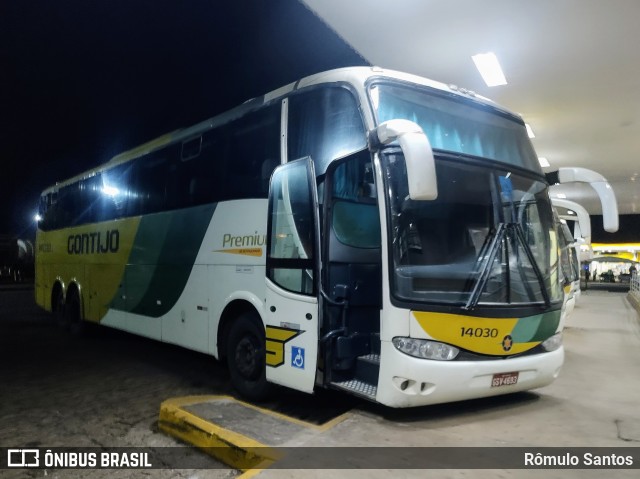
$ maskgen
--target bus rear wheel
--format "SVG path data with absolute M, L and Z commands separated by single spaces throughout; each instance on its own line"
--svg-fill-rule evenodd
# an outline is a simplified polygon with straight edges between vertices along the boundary
M 53 317 L 55 322 L 59 327 L 64 329 L 66 326 L 64 312 L 65 305 L 64 301 L 64 297 L 60 288 L 56 288 L 55 287 L 51 304 L 52 304 L 52 309 Z
M 266 379 L 265 362 L 266 355 L 264 330 L 260 321 L 254 314 L 246 313 L 238 317 L 231 325 L 228 337 L 227 358 L 232 384 L 241 395 L 252 400 L 262 400 L 268 397 L 271 388 Z
M 73 291 L 68 294 L 64 309 L 64 323 L 70 329 L 71 334 L 79 336 L 84 333 L 84 321 L 82 320 L 80 306 L 80 300 L 77 291 Z

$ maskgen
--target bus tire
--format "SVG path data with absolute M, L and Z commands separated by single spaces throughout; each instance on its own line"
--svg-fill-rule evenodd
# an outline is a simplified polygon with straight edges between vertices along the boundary
M 259 319 L 253 313 L 244 313 L 232 322 L 229 331 L 227 346 L 227 359 L 232 385 L 243 396 L 252 400 L 262 400 L 268 397 L 271 387 L 266 378 L 265 362 L 266 358 L 265 337 L 264 329 Z
M 80 300 L 77 292 L 75 290 L 68 293 L 64 309 L 65 323 L 72 335 L 81 336 L 84 332 L 84 322 L 81 316 Z
M 53 292 L 51 306 L 52 304 L 52 312 L 54 320 L 57 326 L 64 329 L 66 328 L 66 320 L 64 312 L 65 308 L 65 304 L 63 295 L 62 291 L 60 287 L 55 287 Z

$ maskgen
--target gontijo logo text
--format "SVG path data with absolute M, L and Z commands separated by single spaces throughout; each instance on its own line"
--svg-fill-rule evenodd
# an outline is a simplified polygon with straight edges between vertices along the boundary
M 117 229 L 78 234 L 68 236 L 67 245 L 67 250 L 68 254 L 77 254 L 116 253 L 119 248 L 119 232 Z

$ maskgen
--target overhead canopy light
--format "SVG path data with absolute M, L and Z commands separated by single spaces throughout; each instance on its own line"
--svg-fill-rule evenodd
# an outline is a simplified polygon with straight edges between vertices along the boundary
M 539 157 L 538 159 L 541 166 L 542 167 L 550 167 L 550 164 L 548 160 L 544 157 Z
M 474 55 L 472 58 L 475 64 L 486 84 L 490 87 L 508 84 L 496 56 L 492 51 L 487 53 Z
M 526 130 L 529 138 L 535 138 L 535 135 L 531 127 L 528 123 L 525 123 Z

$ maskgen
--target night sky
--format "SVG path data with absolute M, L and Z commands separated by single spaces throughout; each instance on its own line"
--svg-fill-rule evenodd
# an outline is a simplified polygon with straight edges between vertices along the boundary
M 0 189 L 3 198 L 0 213 L 0 232 L 28 236 L 32 234 L 39 192 L 47 186 L 105 162 L 116 154 L 175 129 L 189 126 L 234 106 L 306 75 L 336 67 L 368 64 L 364 59 L 297 0 L 236 0 L 224 2 L 216 0 L 169 1 L 163 0 L 4 0 L 0 6 Z

